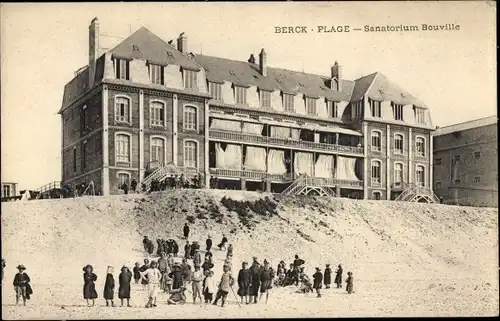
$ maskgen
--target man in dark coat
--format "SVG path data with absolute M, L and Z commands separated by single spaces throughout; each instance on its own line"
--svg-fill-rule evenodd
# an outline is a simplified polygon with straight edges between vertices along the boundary
M 184 283 L 186 283 L 191 282 L 191 266 L 188 264 L 187 259 L 183 259 L 181 266 L 183 277 Z
M 259 291 L 260 283 L 260 277 L 261 267 L 257 260 L 257 257 L 255 257 L 254 256 L 252 265 L 250 269 L 251 275 L 251 284 L 249 290 L 250 301 L 252 301 L 252 296 L 253 298 L 253 303 L 257 303 L 258 289 Z
M 275 274 L 268 261 L 264 259 L 264 265 L 262 269 L 261 267 L 260 279 L 261 283 L 260 288 L 260 296 L 259 300 L 261 300 L 264 293 L 266 294 L 266 303 L 268 302 L 269 294 L 269 290 L 272 289 L 272 284 Z
M 171 239 L 172 250 L 172 254 L 173 253 L 175 257 L 177 257 L 179 250 L 179 246 L 175 240 Z
M 241 302 L 243 305 L 243 301 L 245 297 L 245 303 L 249 305 L 249 292 L 250 286 L 252 282 L 252 275 L 249 269 L 248 268 L 248 264 L 246 261 L 242 263 L 242 268 L 239 272 L 238 277 L 238 294 L 241 298 Z
M 148 259 L 144 259 L 144 265 L 140 267 L 140 272 L 143 273 L 149 269 L 150 267 L 150 263 Z M 146 287 L 148 283 L 146 279 L 142 278 L 141 277 L 141 282 L 143 289 L 146 289 Z
M 152 255 L 154 251 L 154 245 L 153 241 L 149 240 L 148 241 L 148 248 L 147 250 L 149 255 Z
M 163 240 L 160 238 L 158 238 L 157 241 L 157 249 L 156 253 L 159 257 L 161 255 L 163 246 Z
M 326 289 L 330 289 L 331 279 L 332 270 L 331 272 L 330 264 L 326 264 L 326 267 L 324 273 L 324 282 Z
M 148 248 L 149 240 L 147 236 L 144 236 L 142 243 L 143 243 L 144 250 L 147 254 L 148 251 Z
M 201 266 L 205 275 L 207 275 L 207 272 L 214 267 L 214 265 L 207 256 L 205 259 L 202 265 Z
M 323 274 L 321 272 L 319 267 L 316 267 L 316 271 L 313 276 L 313 288 L 315 289 L 317 293 L 317 297 L 321 297 L 321 295 L 320 291 L 322 287 L 323 278 Z
M 173 267 L 172 272 L 169 273 L 169 277 L 173 279 L 172 288 L 173 290 L 178 289 L 183 285 L 183 275 L 182 270 L 178 262 L 176 262 Z
M 191 249 L 191 244 L 190 246 L 189 241 L 186 241 L 186 243 L 184 249 L 185 255 L 184 253 L 184 258 L 188 259 L 189 257 L 190 259 Z
M 131 181 L 130 186 L 133 193 L 136 193 L 136 189 L 138 184 L 135 178 L 134 177 Z
M 30 277 L 25 273 L 26 267 L 25 269 L 24 265 L 19 265 L 17 268 L 19 271 L 15 276 L 13 283 L 16 294 L 16 305 L 18 305 L 20 297 L 22 297 L 23 301 L 23 305 L 26 305 L 26 300 L 30 300 L 30 295 L 33 293 L 30 284 Z
M 207 252 L 210 251 L 211 248 L 213 244 L 212 240 L 210 235 L 208 235 L 208 237 L 206 241 L 206 250 Z
M 161 274 L 160 287 L 161 290 L 164 290 L 165 279 L 165 275 L 167 272 L 168 267 L 168 263 L 165 252 L 161 252 L 160 254 L 161 256 L 157 263 L 158 263 L 158 270 L 159 270 Z
M 190 229 L 187 223 L 186 222 L 183 228 L 183 232 L 185 240 L 186 239 L 188 239 L 189 235 Z
M 337 288 L 342 288 L 342 275 L 343 271 L 340 263 L 336 272 L 335 283 L 337 286 Z

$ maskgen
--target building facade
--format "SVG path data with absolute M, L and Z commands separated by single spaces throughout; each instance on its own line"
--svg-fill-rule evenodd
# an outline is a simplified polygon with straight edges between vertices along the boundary
M 485 118 L 449 126 L 437 129 L 434 135 L 434 189 L 437 195 L 448 203 L 463 205 L 498 207 L 498 151 L 497 120 L 496 116 Z
M 17 196 L 17 185 L 19 184 L 12 182 L 3 182 L 1 183 L 2 189 L 2 198 L 8 198 Z
M 267 65 L 267 54 L 263 48 L 257 58 L 252 55 L 246 62 L 189 53 L 186 35 L 180 34 L 176 44 L 165 42 L 145 28 L 140 29 L 109 51 L 101 52 L 99 45 L 99 22 L 94 18 L 89 28 L 89 65 L 81 69 L 65 87 L 62 108 L 62 184 L 79 184 L 92 180 L 102 195 L 119 193 L 119 186 L 133 177 L 146 184 L 150 182 L 149 170 L 155 168 L 158 174 L 165 166 L 189 176 L 200 173 L 207 187 L 211 177 L 217 177 L 219 188 L 266 190 L 278 193 L 286 191 L 300 178 L 308 177 L 312 185 L 317 184 L 334 191 L 336 195 L 369 199 L 395 199 L 408 185 L 418 185 L 432 190 L 432 123 L 429 110 L 424 104 L 378 72 L 355 80 L 344 80 L 342 66 L 336 62 L 325 76 L 274 68 Z

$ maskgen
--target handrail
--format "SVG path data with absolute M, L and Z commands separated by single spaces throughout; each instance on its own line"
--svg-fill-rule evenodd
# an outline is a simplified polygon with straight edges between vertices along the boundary
M 287 187 L 282 193 L 282 195 L 287 195 L 291 194 L 291 193 L 301 182 L 302 184 L 307 177 L 305 176 L 307 175 L 300 175 L 299 178 L 298 178 Z

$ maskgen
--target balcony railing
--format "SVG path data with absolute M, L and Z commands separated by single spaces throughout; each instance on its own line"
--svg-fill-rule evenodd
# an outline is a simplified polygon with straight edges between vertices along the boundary
M 352 154 L 363 156 L 363 148 L 361 147 L 347 146 L 331 144 L 296 140 L 289 138 L 269 137 L 249 134 L 243 133 L 214 130 L 210 130 L 209 135 L 210 138 L 238 142 L 255 143 L 269 145 L 293 147 L 312 150 L 323 150 L 327 151 Z
M 272 174 L 263 172 L 240 170 L 224 169 L 210 168 L 210 174 L 213 175 L 226 177 L 243 178 L 274 181 L 287 182 L 295 181 L 300 176 L 294 173 L 278 174 Z M 359 188 L 363 186 L 363 181 L 347 180 L 331 178 L 307 177 L 307 185 L 328 186 L 335 186 L 354 187 Z

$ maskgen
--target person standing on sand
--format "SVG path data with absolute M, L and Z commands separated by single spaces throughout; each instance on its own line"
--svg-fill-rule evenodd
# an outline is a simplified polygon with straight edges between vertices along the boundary
M 168 254 L 167 263 L 169 268 L 172 269 L 175 261 L 173 256 L 172 253 L 170 253 Z
M 84 298 L 87 302 L 87 304 L 90 308 L 90 305 L 89 300 L 92 300 L 92 306 L 96 305 L 95 304 L 95 301 L 98 297 L 97 293 L 95 289 L 95 282 L 97 279 L 97 275 L 93 273 L 93 267 L 90 265 L 88 265 L 83 268 L 84 273 L 83 276 L 84 281 L 83 294 Z
M 212 271 L 208 271 L 206 276 L 203 282 L 203 293 L 205 300 L 205 304 L 207 304 L 211 302 L 213 298 L 213 294 L 215 293 L 216 289 L 215 279 L 213 278 L 214 272 Z
M 134 267 L 133 270 L 133 274 L 136 285 L 137 284 L 141 278 L 140 274 L 141 270 L 140 267 L 140 263 L 138 262 L 136 262 Z
M 229 244 L 227 251 L 227 255 L 225 256 L 229 257 L 232 257 L 233 255 L 233 248 L 232 244 Z
M 249 304 L 249 292 L 250 286 L 252 282 L 252 276 L 250 271 L 248 268 L 248 264 L 245 260 L 242 264 L 242 269 L 240 269 L 238 276 L 237 283 L 238 281 L 238 287 L 239 287 L 237 292 L 238 294 L 241 298 L 242 305 L 245 298 L 245 304 Z
M 112 273 L 114 272 L 114 268 L 112 266 L 108 266 L 106 278 L 104 288 L 103 296 L 106 301 L 106 306 L 108 307 L 109 306 L 109 302 L 107 301 L 111 301 L 111 306 L 115 308 L 114 301 L 114 296 L 115 282 L 114 277 Z
M 159 260 L 158 258 L 158 268 L 161 274 L 160 289 L 163 290 L 164 290 L 164 286 L 165 282 L 164 281 L 166 271 L 167 273 L 168 264 L 167 259 L 164 257 L 166 256 L 165 252 L 161 252 L 160 255 L 161 256 Z
M 332 270 L 331 272 L 330 264 L 326 264 L 326 267 L 324 273 L 324 282 L 326 289 L 330 289 L 331 279 Z
M 349 294 L 353 293 L 353 276 L 352 272 L 348 272 L 348 278 L 346 280 L 346 290 L 348 293 Z
M 18 265 L 17 268 L 19 272 L 15 275 L 13 283 L 16 294 L 16 305 L 18 305 L 21 296 L 23 300 L 23 305 L 26 306 L 26 300 L 30 300 L 30 296 L 33 292 L 29 283 L 31 278 L 25 272 L 26 269 L 24 265 Z
M 221 242 L 218 246 L 219 250 L 222 250 L 223 247 L 225 251 L 226 249 L 226 244 L 228 241 L 227 237 L 226 237 L 224 233 L 221 241 Z
M 272 283 L 274 276 L 274 272 L 269 263 L 267 260 L 264 260 L 264 266 L 261 270 L 260 275 L 261 286 L 260 287 L 260 296 L 259 301 L 261 301 L 263 295 L 266 294 L 266 303 L 268 302 L 269 294 L 269 290 L 272 289 Z
M 253 304 L 257 303 L 257 298 L 260 285 L 260 275 L 261 269 L 260 265 L 257 260 L 257 257 L 253 257 L 253 261 L 252 265 L 250 269 L 251 275 L 251 283 L 249 291 L 250 300 L 251 302 L 253 297 Z
M 316 290 L 318 299 L 320 296 L 321 298 L 321 293 L 320 291 L 322 287 L 323 278 L 323 274 L 321 272 L 319 267 L 316 267 L 316 271 L 313 275 L 313 288 Z
M 234 279 L 231 274 L 228 267 L 224 265 L 223 270 L 225 272 L 223 272 L 216 297 L 213 303 L 213 305 L 217 305 L 218 300 L 221 299 L 222 302 L 221 307 L 224 307 L 227 296 L 232 287 L 234 283 Z
M 192 273 L 191 278 L 192 282 L 193 302 L 194 305 L 196 301 L 197 296 L 200 300 L 200 305 L 202 302 L 202 289 L 203 273 L 200 268 L 200 264 L 195 264 L 195 269 Z
M 149 240 L 147 236 L 144 236 L 143 241 L 142 241 L 145 253 L 148 253 Z
M 165 280 L 164 281 L 164 293 L 165 293 L 169 294 L 171 292 L 172 288 L 173 280 L 170 276 L 171 271 L 172 271 L 170 267 L 168 266 L 167 265 L 167 270 L 165 274 L 164 275 Z
M 206 252 L 209 252 L 213 244 L 212 240 L 210 235 L 208 235 L 208 237 L 206 241 Z
M 146 280 L 148 289 L 148 301 L 145 307 L 148 308 L 152 307 L 156 307 L 157 292 L 159 287 L 159 284 L 161 276 L 160 272 L 157 268 L 157 263 L 154 261 L 152 261 L 149 269 L 141 273 L 142 278 Z
M 118 296 L 121 301 L 121 307 L 123 307 L 124 299 L 128 300 L 127 301 L 127 307 L 131 307 L 130 302 L 131 283 L 132 275 L 128 267 L 124 266 L 121 268 L 121 272 L 119 276 L 119 283 Z
M 201 254 L 199 250 L 200 249 L 195 249 L 194 255 L 193 258 L 193 263 L 196 267 L 196 265 L 201 265 Z
M 212 262 L 213 254 L 209 251 L 208 250 L 205 254 L 205 259 L 209 258 L 208 259 L 211 264 Z
M 337 288 L 342 288 L 342 274 L 343 272 L 341 264 L 339 264 L 336 272 L 335 283 L 337 286 Z
M 187 283 L 191 282 L 191 266 L 188 264 L 187 259 L 184 258 L 181 265 L 183 279 L 184 283 L 183 285 L 186 286 Z
M 170 271 L 169 277 L 173 279 L 172 286 L 172 290 L 175 290 L 180 288 L 183 284 L 183 275 L 182 270 L 178 262 L 176 262 L 173 267 L 173 269 L 171 273 Z
M 204 274 L 207 275 L 207 272 L 214 267 L 214 264 L 210 262 L 209 258 L 207 257 L 205 257 L 205 260 L 201 267 L 202 267 L 203 271 Z
M 186 259 L 190 258 L 191 244 L 190 246 L 189 241 L 186 241 L 186 243 L 184 249 L 185 255 L 184 253 L 184 258 Z
M 136 179 L 134 178 L 133 177 L 130 184 L 131 188 L 131 189 L 133 193 L 136 193 L 137 183 Z
M 150 268 L 150 264 L 148 259 L 146 259 L 144 260 L 144 264 L 140 269 L 140 274 L 143 275 L 141 274 L 145 272 Z M 141 275 L 141 282 L 143 290 L 145 290 L 148 283 L 147 280 L 145 280 Z
M 189 236 L 190 229 L 188 225 L 188 223 L 185 223 L 184 227 L 183 228 L 183 234 L 185 239 L 187 240 Z

